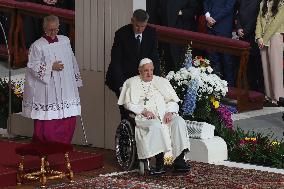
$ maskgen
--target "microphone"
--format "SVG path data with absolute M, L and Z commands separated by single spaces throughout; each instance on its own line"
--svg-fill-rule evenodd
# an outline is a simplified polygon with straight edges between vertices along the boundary
M 8 83 L 9 90 L 8 95 L 9 100 L 8 109 L 8 119 L 7 132 L 9 138 L 11 135 L 11 115 L 12 113 L 11 106 L 12 108 L 11 104 L 12 106 L 11 99 L 12 94 L 11 79 L 11 58 L 10 54 L 9 47 L 7 39 L 7 36 L 1 21 L 0 22 L 0 26 L 4 37 L 4 41 L 6 46 L 8 58 L 8 68 L 9 72 Z

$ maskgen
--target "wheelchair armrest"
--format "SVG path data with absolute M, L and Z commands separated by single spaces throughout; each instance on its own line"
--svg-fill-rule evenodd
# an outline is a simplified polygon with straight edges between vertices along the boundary
M 135 119 L 136 114 L 133 112 L 129 110 L 125 109 L 125 113 L 126 117 L 128 117 L 132 119 Z

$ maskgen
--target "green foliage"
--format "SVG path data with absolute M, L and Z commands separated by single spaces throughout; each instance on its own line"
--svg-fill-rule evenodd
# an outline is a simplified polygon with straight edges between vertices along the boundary
M 236 134 L 232 136 L 234 140 L 234 144 L 231 149 L 230 156 L 229 155 L 230 160 L 238 162 L 242 162 L 259 165 L 279 168 L 283 166 L 282 163 L 282 157 L 284 153 L 281 143 L 283 142 L 277 142 L 276 139 L 271 136 L 266 136 L 260 133 L 256 133 L 251 131 L 245 132 L 238 128 Z
M 196 106 L 193 116 L 193 118 L 197 119 L 201 121 L 204 120 L 209 121 L 211 116 L 211 107 L 210 100 L 207 100 L 209 99 L 202 97 L 204 98 L 202 98 L 196 102 Z
M 266 135 L 259 133 L 251 131 L 247 132 L 238 127 L 235 129 L 231 129 L 226 127 L 225 123 L 221 120 L 220 115 L 207 99 L 203 99 L 197 102 L 197 106 L 192 117 L 183 117 L 186 119 L 198 121 L 204 121 L 211 124 L 215 126 L 215 135 L 219 136 L 224 139 L 227 145 L 228 153 L 228 159 L 231 161 L 238 162 L 247 163 L 278 168 L 283 168 L 283 164 L 282 161 L 284 153 L 284 144 L 281 140 L 279 143 L 273 135 Z
M 222 122 L 216 122 L 218 115 L 211 114 L 212 118 L 216 120 L 214 122 L 216 134 L 217 135 L 224 139 L 227 144 L 228 152 L 228 157 L 230 161 L 238 162 L 247 163 L 264 166 L 274 167 L 279 168 L 283 168 L 282 162 L 282 158 L 284 151 L 282 145 L 283 145 L 282 141 L 278 142 L 276 140 L 272 135 L 265 136 L 264 134 L 251 131 L 246 132 L 238 127 L 234 130 L 226 128 Z

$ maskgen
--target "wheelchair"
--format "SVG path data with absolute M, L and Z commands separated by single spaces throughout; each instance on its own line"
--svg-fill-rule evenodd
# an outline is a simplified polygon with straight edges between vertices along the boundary
M 145 174 L 145 170 L 149 170 L 149 161 L 147 160 L 138 160 L 136 145 L 135 138 L 135 114 L 132 112 L 125 110 L 125 115 L 122 119 L 116 130 L 115 139 L 115 144 L 116 156 L 118 163 L 122 168 L 125 171 L 129 171 L 138 168 L 140 176 Z

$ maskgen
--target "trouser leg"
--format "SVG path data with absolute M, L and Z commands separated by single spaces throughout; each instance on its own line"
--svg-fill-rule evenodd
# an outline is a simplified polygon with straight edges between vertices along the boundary
M 235 85 L 235 65 L 233 61 L 232 56 L 227 54 L 223 54 L 222 57 L 223 55 L 223 59 L 222 63 L 223 61 L 224 72 L 223 70 L 224 79 L 228 82 L 228 86 L 230 87 L 234 87 Z
M 272 90 L 271 81 L 271 77 L 270 73 L 271 74 L 269 70 L 270 70 L 270 66 L 268 56 L 268 47 L 263 47 L 260 52 L 261 54 L 262 66 L 263 70 L 264 84 L 265 89 L 265 93 L 267 97 L 272 98 Z
M 270 41 L 270 45 L 268 48 L 268 52 L 270 68 L 271 76 L 271 85 L 273 94 L 272 99 L 278 101 L 279 99 L 279 97 L 283 97 L 284 95 L 283 82 L 283 36 L 280 34 L 275 34 L 271 37 Z

